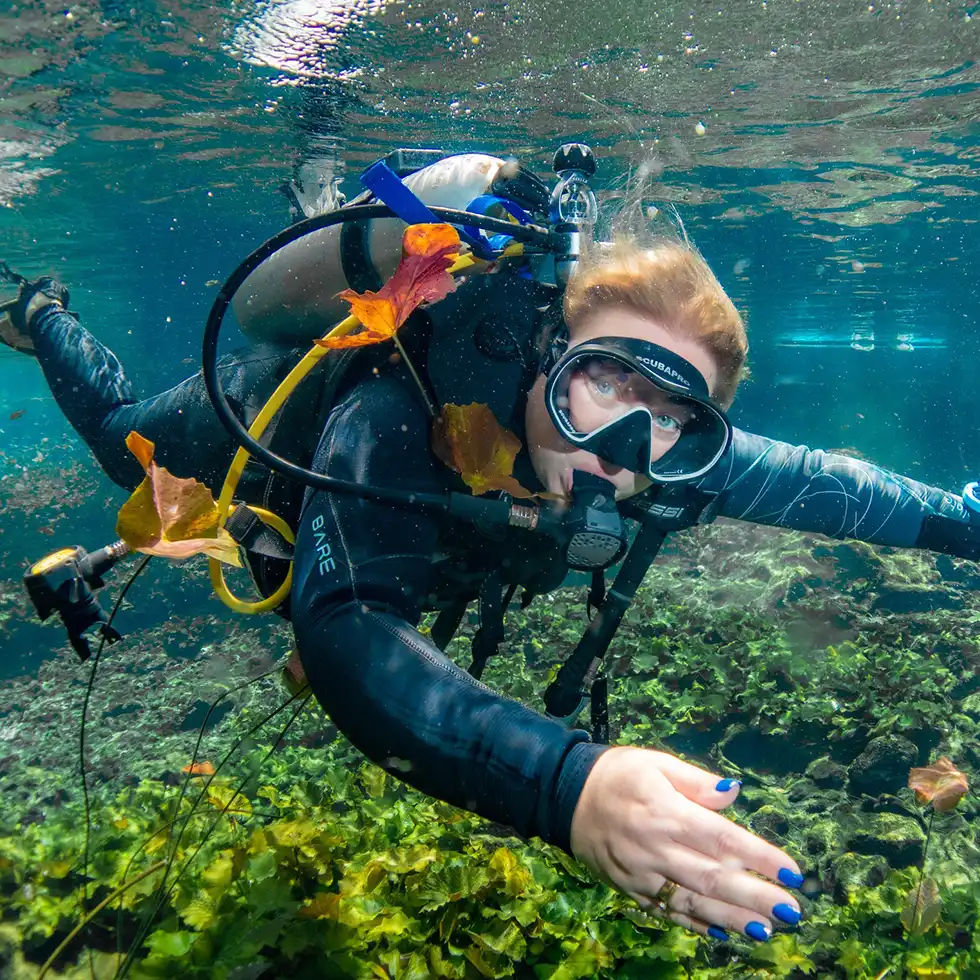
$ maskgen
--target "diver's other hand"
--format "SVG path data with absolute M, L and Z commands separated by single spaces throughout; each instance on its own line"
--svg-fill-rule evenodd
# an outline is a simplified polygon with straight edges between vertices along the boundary
M 655 896 L 669 879 L 680 884 L 668 901 L 668 918 L 695 931 L 723 938 L 717 930 L 736 930 L 759 941 L 770 938 L 773 917 L 794 925 L 800 914 L 799 903 L 772 880 L 799 888 L 803 880 L 797 865 L 787 854 L 714 811 L 731 804 L 737 794 L 737 782 L 726 788 L 722 778 L 660 751 L 624 746 L 611 748 L 600 756 L 586 780 L 570 826 L 573 854 L 609 884 L 635 900 L 644 910 L 657 910 Z
M 15 349 L 24 353 L 33 353 L 34 347 L 30 332 L 31 321 L 41 310 L 53 304 L 62 309 L 67 309 L 69 302 L 69 293 L 67 288 L 57 280 L 51 277 L 42 277 L 22 286 L 15 301 L 0 310 L 0 341 Z

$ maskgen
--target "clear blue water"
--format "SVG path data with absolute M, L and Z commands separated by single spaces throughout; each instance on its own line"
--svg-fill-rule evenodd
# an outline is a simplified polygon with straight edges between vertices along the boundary
M 976 396 L 980 351 L 980 290 L 974 265 L 980 226 L 980 4 L 946 0 L 740 0 L 736 3 L 534 0 L 384 2 L 114 0 L 69 6 L 42 0 L 0 6 L 0 258 L 27 276 L 56 275 L 71 288 L 73 309 L 119 355 L 144 395 L 171 385 L 198 369 L 201 330 L 217 288 L 247 253 L 291 220 L 280 186 L 311 165 L 338 176 L 351 194 L 364 167 L 397 145 L 513 155 L 547 178 L 553 151 L 564 141 L 592 144 L 601 163 L 596 186 L 608 201 L 635 167 L 650 166 L 660 175 L 651 203 L 676 206 L 686 228 L 748 320 L 752 375 L 731 412 L 736 425 L 779 439 L 856 453 L 926 482 L 957 490 L 980 474 Z M 65 542 L 94 548 L 109 541 L 123 494 L 106 480 L 60 416 L 33 361 L 0 348 L 0 678 L 20 677 L 62 648 L 63 636 L 20 613 L 14 634 L 4 629 L 3 617 L 26 605 L 19 583 L 26 562 Z M 160 628 L 177 611 L 166 570 L 147 574 L 141 623 Z M 202 581 L 201 608 L 224 613 Z M 174 657 L 188 655 L 172 636 Z
M 75 307 L 124 360 L 144 392 L 174 383 L 195 367 L 201 328 L 215 287 L 256 244 L 289 221 L 279 185 L 312 158 L 354 186 L 361 168 L 395 144 L 512 153 L 547 177 L 552 150 L 564 140 L 585 139 L 601 156 L 600 183 L 611 189 L 641 160 L 661 169 L 661 200 L 676 202 L 689 231 L 748 318 L 755 380 L 744 387 L 734 414 L 738 424 L 773 436 L 828 448 L 847 447 L 924 480 L 957 488 L 977 469 L 972 391 L 977 354 L 976 183 L 979 22 L 966 3 L 775 3 L 712 5 L 559 4 L 528 0 L 475 7 L 406 3 L 135 4 L 108 3 L 81 9 L 40 2 L 9 7 L 3 21 L 0 95 L 0 256 L 27 274 L 56 273 L 71 287 Z M 37 370 L 18 357 L 0 360 L 0 439 L 14 444 L 60 425 Z M 5 419 L 21 407 L 29 410 L 14 425 Z

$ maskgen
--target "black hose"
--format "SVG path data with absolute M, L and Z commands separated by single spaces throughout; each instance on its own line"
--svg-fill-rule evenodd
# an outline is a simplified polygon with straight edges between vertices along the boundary
M 300 466 L 269 450 L 252 437 L 236 416 L 221 387 L 218 370 L 218 337 L 225 314 L 238 289 L 259 265 L 282 247 L 310 233 L 348 221 L 398 217 L 385 205 L 359 205 L 340 209 L 302 221 L 272 237 L 247 256 L 220 289 L 208 317 L 203 338 L 203 379 L 211 402 L 222 424 L 240 446 L 275 472 L 287 478 L 318 490 L 356 496 L 375 502 L 433 514 L 445 514 L 451 510 L 452 498 L 449 494 L 416 493 L 409 491 L 374 487 L 326 476 Z M 552 231 L 536 226 L 524 226 L 482 215 L 440 207 L 431 207 L 435 216 L 454 224 L 465 224 L 508 235 L 516 240 L 548 249 L 556 246 Z

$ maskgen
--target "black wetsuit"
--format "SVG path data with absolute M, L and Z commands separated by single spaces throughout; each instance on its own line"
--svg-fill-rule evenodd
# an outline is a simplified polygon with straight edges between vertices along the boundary
M 291 616 L 300 655 L 314 694 L 338 727 L 365 755 L 424 792 L 568 849 L 572 813 L 591 766 L 605 747 L 478 683 L 414 628 L 440 592 L 496 566 L 510 580 L 534 581 L 536 592 L 558 585 L 566 573 L 556 553 L 525 531 L 494 541 L 471 525 L 448 527 L 431 518 L 338 495 L 307 492 L 297 530 Z M 800 448 L 736 430 L 732 449 L 700 486 L 716 496 L 708 514 L 902 547 L 927 546 L 974 558 L 980 555 L 976 532 L 959 496 L 914 482 L 854 458 Z M 71 316 L 50 307 L 33 318 L 32 335 L 40 364 L 61 409 L 114 481 L 130 490 L 143 478 L 142 468 L 123 443 L 132 428 L 157 444 L 157 460 L 179 476 L 194 476 L 218 491 L 235 447 L 211 410 L 199 375 L 154 398 L 137 401 L 117 359 Z M 325 420 L 312 469 L 364 484 L 436 492 L 461 488 L 457 478 L 430 450 L 430 419 L 404 366 L 384 363 L 354 375 Z M 221 373 L 226 393 L 242 407 L 270 391 L 269 377 L 282 360 L 282 350 L 259 349 L 224 361 Z M 511 416 L 496 416 L 523 438 L 523 399 L 518 391 Z M 514 474 L 531 489 L 540 488 L 523 450 Z M 480 400 L 481 376 L 456 378 Z

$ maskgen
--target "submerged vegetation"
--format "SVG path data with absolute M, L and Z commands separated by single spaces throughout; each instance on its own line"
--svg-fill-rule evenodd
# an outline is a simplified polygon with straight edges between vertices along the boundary
M 720 522 L 678 535 L 648 578 L 610 651 L 612 738 L 621 743 L 661 747 L 744 782 L 731 816 L 795 855 L 806 872 L 803 923 L 763 944 L 708 941 L 643 913 L 555 849 L 418 794 L 361 758 L 312 702 L 290 698 L 271 670 L 291 649 L 288 629 L 273 618 L 232 620 L 206 591 L 203 563 L 150 569 L 132 591 L 119 620 L 127 639 L 105 651 L 90 705 L 86 763 L 91 799 L 87 870 L 84 810 L 78 768 L 77 722 L 87 676 L 55 627 L 38 628 L 20 616 L 7 621 L 6 643 L 44 639 L 61 650 L 30 675 L 5 683 L 0 712 L 0 975 L 34 979 L 51 958 L 46 977 L 328 977 L 474 980 L 504 976 L 565 980 L 594 976 L 650 978 L 776 977 L 980 977 L 980 846 L 972 794 L 947 811 L 924 810 L 908 787 L 909 771 L 946 755 L 968 774 L 979 767 L 980 574 L 967 562 Z M 508 615 L 508 640 L 483 677 L 489 683 L 537 708 L 555 664 L 572 649 L 586 623 L 583 590 L 562 589 Z M 471 622 L 448 652 L 466 664 Z

